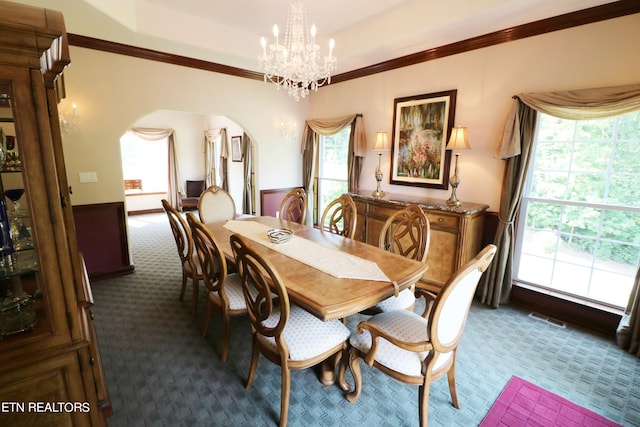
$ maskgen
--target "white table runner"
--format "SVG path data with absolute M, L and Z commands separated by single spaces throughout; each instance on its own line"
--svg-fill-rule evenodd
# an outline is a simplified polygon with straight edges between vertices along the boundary
M 224 227 L 249 239 L 312 267 L 338 278 L 343 278 L 392 282 L 376 263 L 353 255 L 326 247 L 312 241 L 299 237 L 294 234 L 290 240 L 284 243 L 277 244 L 271 242 L 266 234 L 272 227 L 253 221 L 242 221 L 228 220 Z

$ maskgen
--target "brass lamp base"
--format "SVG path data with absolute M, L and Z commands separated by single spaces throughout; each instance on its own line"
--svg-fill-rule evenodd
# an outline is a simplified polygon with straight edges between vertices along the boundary
M 375 190 L 377 191 L 372 192 L 372 196 L 375 198 L 382 198 L 384 197 L 386 193 L 385 192 L 380 190 Z

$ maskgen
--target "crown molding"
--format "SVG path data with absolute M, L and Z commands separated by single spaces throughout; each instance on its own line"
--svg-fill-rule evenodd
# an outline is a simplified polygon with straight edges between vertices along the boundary
M 263 73 L 203 60 L 178 55 L 145 48 L 104 40 L 76 34 L 68 33 L 68 38 L 69 44 L 73 46 L 129 56 L 144 59 L 208 71 L 256 80 L 264 80 Z
M 369 66 L 332 76 L 331 83 L 338 83 L 404 67 L 525 38 L 629 15 L 640 13 L 640 0 L 621 0 L 618 1 L 529 23 L 505 29 L 393 59 Z M 149 49 L 68 33 L 69 45 L 85 48 L 135 57 L 155 61 L 256 80 L 264 80 L 263 73 Z

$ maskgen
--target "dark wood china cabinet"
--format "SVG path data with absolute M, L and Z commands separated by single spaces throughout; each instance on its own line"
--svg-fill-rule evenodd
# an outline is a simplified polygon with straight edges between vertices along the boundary
M 102 426 L 112 411 L 91 316 L 92 296 L 81 255 L 78 250 L 62 149 L 57 102 L 64 97 L 63 69 L 71 62 L 62 13 L 0 0 L 0 198 L 0 355 L 0 426 Z

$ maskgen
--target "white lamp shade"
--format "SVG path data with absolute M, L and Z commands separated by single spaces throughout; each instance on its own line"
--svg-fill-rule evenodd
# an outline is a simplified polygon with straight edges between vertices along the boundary
M 389 149 L 387 137 L 387 132 L 383 131 L 379 131 L 376 133 L 376 137 L 375 144 L 373 150 L 376 151 L 383 152 L 381 151 L 386 151 Z
M 454 150 L 469 149 L 471 148 L 468 139 L 467 127 L 457 126 L 452 129 L 450 138 L 446 147 L 447 150 Z

